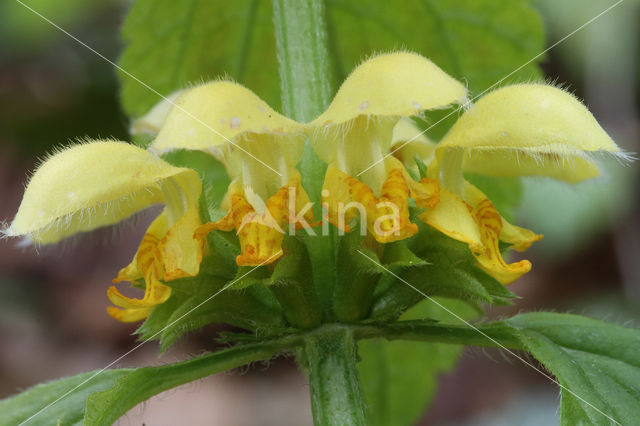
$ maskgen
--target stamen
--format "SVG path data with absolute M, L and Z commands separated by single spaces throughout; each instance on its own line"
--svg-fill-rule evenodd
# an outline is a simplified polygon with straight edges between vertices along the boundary
M 241 245 L 241 254 L 236 257 L 236 263 L 241 266 L 255 266 L 275 262 L 282 254 L 282 244 L 284 237 L 284 225 L 295 219 L 295 214 L 290 214 L 290 210 L 295 213 L 302 211 L 310 201 L 300 182 L 300 174 L 294 174 L 287 185 L 283 186 L 271 197 L 266 201 L 264 212 L 258 212 L 249 201 L 242 187 L 237 183 L 230 185 L 230 206 L 226 215 L 221 219 L 213 223 L 208 223 L 201 226 L 196 230 L 196 235 L 203 237 L 213 230 L 227 231 L 236 230 Z M 312 226 L 317 226 L 313 219 L 313 214 L 309 208 L 308 213 L 304 215 L 304 220 Z M 295 188 L 295 197 L 290 197 L 290 188 Z M 288 205 L 293 201 L 295 206 Z
M 388 170 L 381 189 L 381 195 L 377 198 L 372 188 L 365 183 L 339 170 L 331 164 L 326 172 L 322 202 L 327 208 L 327 220 L 336 226 L 344 232 L 350 230 L 348 224 L 359 214 L 361 225 L 366 223 L 366 229 L 379 243 L 386 243 L 404 239 L 414 235 L 418 229 L 416 225 L 410 222 L 408 206 L 410 197 L 415 198 L 418 205 L 424 208 L 432 208 L 438 201 L 438 184 L 431 179 L 424 179 L 418 183 L 412 180 L 397 159 L 392 158 L 386 162 Z

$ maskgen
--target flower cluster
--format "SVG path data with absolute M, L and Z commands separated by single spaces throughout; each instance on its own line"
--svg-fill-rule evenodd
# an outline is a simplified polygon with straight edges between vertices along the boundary
M 135 123 L 132 129 L 154 133 L 148 151 L 125 142 L 97 141 L 76 145 L 53 155 L 37 170 L 29 183 L 17 215 L 5 233 L 10 236 L 24 236 L 38 243 L 54 243 L 72 234 L 115 223 L 150 205 L 161 203 L 167 206 L 146 232 L 131 264 L 120 271 L 114 282 L 144 280 L 146 294 L 140 299 L 124 297 L 113 285 L 108 291 L 111 316 L 122 321 L 139 321 L 172 295 L 167 281 L 197 275 L 206 245 L 206 235 L 212 231 L 236 231 L 242 251 L 235 261 L 241 266 L 255 266 L 279 261 L 285 230 L 318 226 L 301 180 L 306 171 L 297 168 L 307 140 L 317 155 L 327 164 L 322 193 L 323 219 L 345 232 L 357 219 L 370 239 L 381 245 L 411 237 L 419 230 L 410 211 L 419 209 L 418 219 L 449 237 L 467 244 L 479 267 L 504 285 L 514 281 L 532 268 L 528 260 L 509 263 L 502 256 L 500 241 L 521 252 L 542 236 L 508 223 L 484 193 L 465 179 L 465 172 L 491 176 L 546 176 L 573 183 L 599 175 L 591 154 L 601 152 L 624 155 L 583 105 L 566 91 L 543 84 L 523 84 L 504 87 L 487 94 L 472 106 L 465 87 L 423 56 L 404 52 L 375 56 L 357 67 L 345 81 L 326 111 L 310 123 L 299 123 L 280 115 L 244 86 L 228 81 L 211 82 L 178 92 Z M 177 149 L 202 151 L 222 161 L 232 181 L 222 204 L 226 214 L 215 222 L 203 223 L 198 207 L 203 184 L 194 170 L 172 166 L 160 156 Z M 447 108 L 465 104 L 465 110 L 440 143 L 431 142 L 409 119 L 427 111 Z M 416 161 L 425 168 L 416 174 Z

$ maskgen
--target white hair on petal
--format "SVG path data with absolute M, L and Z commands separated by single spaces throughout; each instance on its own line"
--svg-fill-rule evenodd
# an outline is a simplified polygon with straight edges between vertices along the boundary
M 10 233 L 9 235 L 9 230 L 10 224 L 3 220 L 4 221 L 0 221 L 0 240 L 7 239 L 11 237 Z
M 138 196 L 138 192 L 145 191 L 151 193 L 155 190 L 159 191 L 161 186 L 160 182 L 155 182 L 150 185 L 136 192 L 130 193 L 116 199 L 107 201 L 96 205 L 90 206 L 56 218 L 44 227 L 24 235 L 26 237 L 34 241 L 36 245 L 42 245 L 37 240 L 37 236 L 49 233 L 51 231 L 63 232 L 70 229 L 73 222 L 76 221 L 76 227 L 80 229 L 85 228 L 89 228 L 85 231 L 78 231 L 82 233 L 91 231 L 92 221 L 100 212 L 104 213 L 114 210 L 118 211 L 120 217 L 124 214 L 123 207 L 127 204 L 133 203 Z M 21 236 L 12 233 L 11 226 L 7 227 L 3 225 L 0 233 L 2 238 L 15 237 Z M 139 212 L 135 211 L 122 220 L 128 220 Z M 120 220 L 114 223 L 107 223 L 99 228 L 113 225 L 120 222 Z M 149 207 L 163 203 L 155 203 L 147 207 Z M 69 235 L 63 239 L 66 239 L 72 235 Z
M 470 159 L 475 152 L 503 153 L 501 154 L 514 153 L 519 165 L 521 155 L 532 159 L 538 166 L 543 166 L 553 162 L 558 166 L 562 168 L 572 168 L 576 167 L 576 159 L 581 159 L 593 164 L 597 164 L 598 157 L 613 158 L 625 166 L 636 159 L 635 154 L 622 151 L 608 151 L 604 150 L 592 151 L 585 151 L 572 146 L 556 143 L 550 143 L 541 146 L 531 147 L 493 147 L 471 148 L 452 147 L 447 150 L 466 150 Z

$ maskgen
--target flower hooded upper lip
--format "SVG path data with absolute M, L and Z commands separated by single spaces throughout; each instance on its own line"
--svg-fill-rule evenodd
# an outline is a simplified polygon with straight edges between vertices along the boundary
M 123 297 L 114 287 L 110 288 L 108 294 L 113 303 L 121 308 L 109 308 L 110 315 L 124 321 L 135 321 L 145 317 L 154 306 L 165 301 L 171 293 L 170 289 L 159 281 L 198 275 L 204 240 L 193 235 L 200 222 L 198 205 L 201 189 L 200 177 L 194 170 L 172 166 L 155 155 L 125 142 L 95 141 L 74 146 L 56 153 L 42 164 L 31 178 L 16 217 L 5 232 L 9 236 L 25 236 L 38 243 L 54 243 L 70 235 L 118 222 L 151 205 L 161 203 L 167 205 L 160 216 L 151 224 L 131 264 L 120 272 L 115 282 L 145 280 L 146 294 L 141 300 Z
M 364 62 L 353 71 L 343 83 L 327 110 L 308 125 L 308 130 L 313 147 L 320 157 L 328 163 L 335 165 L 343 172 L 357 177 L 372 188 L 375 193 L 379 194 L 386 172 L 382 158 L 388 154 L 392 139 L 393 130 L 400 118 L 417 115 L 424 111 L 447 108 L 452 105 L 467 102 L 467 89 L 426 58 L 413 53 L 400 52 L 376 56 Z
M 216 222 L 207 224 L 197 232 L 202 236 L 214 229 L 229 231 L 235 228 L 240 241 L 241 253 L 236 260 L 239 265 L 258 265 L 275 261 L 282 254 L 281 245 L 284 235 L 283 228 L 309 200 L 301 184 L 300 175 L 295 166 L 301 157 L 306 137 L 302 125 L 276 112 L 252 92 L 239 84 L 226 81 L 218 81 L 204 84 L 183 92 L 160 126 L 160 131 L 149 149 L 161 153 L 176 149 L 200 150 L 215 156 L 223 162 L 232 180 L 222 207 L 228 212 L 225 217 Z M 297 205 L 290 205 L 290 191 L 294 192 Z M 304 216 L 308 222 L 313 223 L 313 218 L 310 212 Z
M 593 154 L 604 153 L 625 159 L 629 157 L 617 146 L 582 103 L 566 91 L 545 84 L 518 84 L 504 87 L 487 94 L 461 116 L 436 149 L 436 169 L 444 172 L 444 162 L 461 161 L 460 166 L 467 172 L 493 176 L 545 176 L 573 183 L 599 176 L 599 168 L 592 158 Z
M 583 105 L 568 93 L 553 86 L 534 84 L 508 86 L 485 95 L 477 104 L 470 106 L 438 145 L 430 147 L 420 132 L 414 132 L 413 155 L 423 153 L 428 170 L 427 178 L 414 182 L 394 158 L 389 158 L 391 144 L 407 133 L 407 122 L 397 119 L 414 115 L 424 110 L 443 108 L 459 102 L 468 106 L 465 88 L 426 59 L 410 53 L 394 53 L 375 57 L 360 65 L 344 83 L 327 111 L 310 124 L 310 137 L 316 151 L 329 165 L 325 181 L 326 196 L 322 199 L 328 206 L 330 220 L 341 213 L 336 204 L 358 201 L 365 205 L 368 222 L 371 216 L 381 216 L 397 230 L 394 238 L 380 233 L 369 224 L 368 229 L 380 243 L 407 238 L 417 231 L 408 220 L 406 199 L 411 196 L 424 211 L 418 218 L 451 237 L 467 243 L 481 268 L 506 285 L 530 270 L 531 264 L 526 260 L 507 264 L 502 257 L 499 244 L 501 240 L 522 251 L 542 237 L 528 230 L 514 226 L 504 220 L 489 199 L 480 190 L 464 180 L 463 172 L 471 172 L 493 176 L 516 176 L 543 175 L 573 183 L 599 175 L 599 169 L 589 156 L 593 152 L 604 152 L 624 157 L 620 150 Z M 379 201 L 393 203 L 399 208 L 393 213 L 373 206 Z M 439 183 L 435 188 L 428 186 L 433 182 Z
M 394 128 L 402 117 L 417 115 L 424 111 L 444 108 L 467 101 L 466 88 L 448 75 L 429 60 L 417 54 L 401 52 L 376 56 L 359 65 L 344 82 L 327 110 L 308 125 L 308 131 L 312 145 L 319 156 L 329 164 L 325 178 L 323 202 L 327 207 L 329 221 L 342 228 L 356 215 L 354 209 L 348 207 L 357 203 L 366 213 L 366 227 L 378 242 L 384 243 L 406 238 L 417 232 L 417 226 L 409 221 L 409 198 L 413 198 L 420 208 L 431 208 L 438 200 L 438 188 L 434 181 L 428 178 L 415 182 L 400 163 L 388 155 L 393 138 Z
M 420 219 L 454 239 L 467 243 L 482 268 L 502 283 L 508 284 L 530 270 L 531 264 L 525 260 L 511 264 L 504 263 L 499 248 L 499 240 L 510 244 L 521 252 L 542 237 L 530 231 L 512 225 L 506 221 L 483 193 L 464 179 L 463 173 L 468 172 L 491 176 L 545 176 L 573 183 L 598 176 L 599 170 L 591 155 L 599 152 L 626 158 L 582 103 L 563 90 L 543 84 L 521 84 L 500 88 L 486 95 L 464 112 L 440 143 L 427 150 L 428 176 L 438 180 L 441 186 L 440 202 L 434 209 L 426 210 L 420 215 Z M 400 144 L 399 152 L 405 149 L 410 150 L 411 142 L 404 146 Z
M 200 179 L 195 171 L 170 165 L 156 156 L 126 142 L 106 141 L 93 141 L 62 150 L 44 161 L 31 178 L 27 186 L 19 210 L 9 228 L 5 231 L 8 236 L 26 236 L 38 243 L 54 243 L 70 235 L 115 223 L 150 205 L 163 202 L 167 204 L 167 208 L 163 214 L 172 215 L 174 223 L 187 208 L 197 202 L 201 191 Z

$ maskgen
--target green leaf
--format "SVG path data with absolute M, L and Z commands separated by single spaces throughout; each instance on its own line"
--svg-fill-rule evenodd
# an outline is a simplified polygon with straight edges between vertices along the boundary
M 439 296 L 459 298 L 472 302 L 485 302 L 504 305 L 516 296 L 504 286 L 476 266 L 476 262 L 466 244 L 456 241 L 419 222 L 419 233 L 406 241 L 408 249 L 415 255 L 424 261 L 425 265 L 394 272 L 395 276 L 387 272 L 380 281 L 385 281 L 383 291 L 377 294 L 372 309 L 372 316 L 380 319 L 396 317 L 405 310 L 428 296 Z
M 561 425 L 583 424 L 608 425 L 614 420 L 620 424 L 635 424 L 640 416 L 640 330 L 627 328 L 592 319 L 573 315 L 552 313 L 531 313 L 517 316 L 504 322 L 517 329 L 520 338 L 526 348 L 554 375 L 563 387 L 560 414 Z
M 214 79 L 227 75 L 251 88 L 271 105 L 277 108 L 279 104 L 279 88 L 271 12 L 271 2 L 256 0 L 241 0 L 230 2 L 215 2 L 191 0 L 178 1 L 168 0 L 138 0 L 134 4 L 125 22 L 122 32 L 126 47 L 119 63 L 121 67 L 152 88 L 165 96 L 192 83 Z M 122 101 L 125 111 L 132 116 L 141 116 L 160 100 L 159 96 L 139 82 L 120 72 L 122 87 Z
M 417 269 L 412 270 L 403 275 L 403 279 L 415 287 L 422 292 L 430 296 L 444 296 L 484 302 L 492 302 L 492 297 L 482 283 L 466 270 L 443 257 L 437 261 L 437 265 L 432 265 Z M 407 286 L 404 282 L 399 284 Z M 421 298 L 425 297 L 419 293 Z
M 191 359 L 187 361 L 158 367 L 147 367 L 138 369 L 120 378 L 111 389 L 92 394 L 87 401 L 84 425 L 110 425 L 138 403 L 144 401 L 152 396 L 171 388 L 214 374 L 225 371 L 253 362 L 269 359 L 279 352 L 288 349 L 287 342 L 266 343 L 238 346 Z
M 360 227 L 358 223 L 354 223 L 352 231 L 339 238 L 337 260 L 337 282 L 334 290 L 333 301 L 334 312 L 340 321 L 349 322 L 356 321 L 365 317 L 369 312 L 378 279 L 384 270 L 378 266 L 379 260 L 377 254 L 363 246 L 363 237 L 360 232 Z
M 395 272 L 405 268 L 428 265 L 428 263 L 414 254 L 402 240 L 384 245 L 384 253 L 382 257 L 382 262 L 385 267 Z
M 450 314 L 442 314 L 442 324 L 429 321 L 401 321 L 360 331 L 363 338 L 382 336 L 391 339 L 403 339 L 421 342 L 451 342 L 459 344 L 509 348 L 513 350 L 526 350 L 546 367 L 561 385 L 561 395 L 560 420 L 563 425 L 588 424 L 600 425 L 621 424 L 636 424 L 640 414 L 640 329 L 633 329 L 575 315 L 539 312 L 524 314 L 502 321 L 477 325 L 477 330 L 464 325 L 445 325 L 452 320 Z M 362 364 L 379 362 L 366 368 L 362 373 L 365 391 L 372 394 L 373 401 L 378 401 L 393 387 L 385 385 L 391 381 L 385 376 L 386 360 L 381 364 L 380 357 L 384 355 L 361 352 Z M 393 372 L 399 376 L 414 379 L 400 366 L 411 365 L 404 357 L 416 349 L 412 347 L 390 357 L 399 372 Z M 386 425 L 384 418 L 389 402 L 369 403 L 371 410 L 378 410 L 372 419 L 382 418 L 381 423 Z M 413 394 L 407 394 L 398 404 L 410 401 Z M 434 317 L 436 313 L 425 313 L 429 317 Z M 419 365 L 409 371 L 418 371 Z
M 198 276 L 179 279 L 167 283 L 172 289 L 172 294 L 168 301 L 156 307 L 137 331 L 142 340 L 160 339 L 161 349 L 165 350 L 184 334 L 201 328 L 212 323 L 225 323 L 258 333 L 262 336 L 269 335 L 273 329 L 279 329 L 285 324 L 277 301 L 263 286 L 254 286 L 239 290 L 234 289 L 236 285 L 229 285 L 239 279 L 227 274 L 236 270 L 229 269 L 216 253 L 211 253 L 203 262 Z
M 467 82 L 471 91 L 478 92 L 484 90 L 529 61 L 544 49 L 543 26 L 539 15 L 531 5 L 529 0 L 492 1 L 487 0 L 411 0 L 403 2 L 400 8 L 396 3 L 383 0 L 327 0 L 327 12 L 330 44 L 336 56 L 335 64 L 339 78 L 344 78 L 363 56 L 374 51 L 391 51 L 401 47 L 422 53 L 455 78 Z M 525 81 L 541 75 L 535 60 L 511 76 L 507 81 Z
M 359 353 L 361 360 L 359 364 L 362 385 L 369 411 L 368 418 L 372 425 L 384 426 L 389 425 L 412 425 L 418 420 L 437 389 L 437 375 L 452 370 L 460 355 L 462 347 L 457 345 L 421 342 L 397 341 L 389 341 L 382 339 L 370 339 L 359 342 Z M 429 318 L 450 322 L 455 319 L 450 314 L 429 300 L 425 300 L 408 311 L 401 319 L 406 320 Z M 461 301 L 438 298 L 439 302 L 463 318 L 471 318 L 476 311 Z
M 284 256 L 277 263 L 268 284 L 270 289 L 279 302 L 285 317 L 291 326 L 302 328 L 312 328 L 319 325 L 322 317 L 321 306 L 315 293 L 310 258 L 305 245 L 296 238 L 291 236 L 286 236 L 283 242 Z
M 201 291 L 196 292 L 171 313 L 161 334 L 161 348 L 165 350 L 184 334 L 196 330 L 213 323 L 225 323 L 258 333 L 262 336 L 269 335 L 272 330 L 276 329 L 280 330 L 285 324 L 276 300 L 263 287 L 255 286 L 242 290 L 224 289 L 229 283 L 218 281 L 209 280 L 210 286 L 203 285 Z M 205 283 L 197 278 L 192 279 L 199 283 Z
M 467 82 L 471 90 L 478 93 L 512 72 L 543 50 L 544 38 L 540 17 L 527 0 L 500 2 L 473 0 L 412 0 L 403 2 L 402 8 L 387 0 L 328 0 L 326 6 L 327 30 L 336 81 L 331 82 L 335 88 L 365 55 L 404 48 L 422 53 L 457 79 Z M 161 94 L 167 95 L 192 83 L 216 78 L 225 74 L 247 86 L 278 110 L 280 100 L 271 2 L 255 0 L 242 0 L 231 2 L 212 2 L 157 0 L 138 0 L 129 13 L 122 34 L 126 46 L 119 65 Z M 123 107 L 129 115 L 140 116 L 149 110 L 159 99 L 158 95 L 131 78 L 121 73 Z M 507 81 L 524 81 L 541 76 L 536 60 L 512 75 Z
M 37 385 L 15 396 L 0 401 L 0 413 L 2 413 L 0 421 L 4 425 L 16 425 L 29 420 L 28 425 L 59 425 L 63 426 L 79 424 L 84 417 L 86 401 L 90 394 L 111 388 L 117 380 L 134 370 L 128 369 L 104 370 L 97 370 Z
M 201 268 L 202 271 L 205 264 L 206 269 L 211 275 L 230 278 L 236 275 L 238 267 L 236 262 L 236 258 L 240 253 L 240 244 L 235 232 L 229 232 L 214 230 L 207 235 L 207 244 L 209 248 L 209 252 L 204 258 Z
M 171 297 L 165 302 L 155 307 L 139 328 L 135 332 L 140 340 L 151 340 L 160 339 L 164 328 L 169 325 L 170 319 L 173 313 L 177 310 L 191 297 L 189 293 L 178 291 L 172 291 Z
M 268 266 L 262 265 L 264 266 L 242 266 L 238 267 L 237 272 L 230 289 L 236 290 L 240 290 L 257 285 L 268 285 L 271 272 Z
M 394 273 L 383 273 L 378 282 L 375 290 L 374 297 L 377 297 L 389 290 L 391 286 L 395 285 L 398 280 L 393 274 L 401 274 L 409 268 L 419 267 L 428 265 L 428 263 L 414 254 L 407 246 L 406 241 L 399 241 L 384 245 L 384 250 L 381 261 L 384 267 Z
M 477 325 L 477 329 L 462 325 L 445 325 L 451 322 L 450 314 L 443 314 L 442 323 L 421 320 L 402 321 L 361 330 L 361 336 L 365 338 L 383 336 L 389 339 L 403 339 L 421 342 L 450 342 L 458 344 L 508 348 L 515 350 L 526 350 L 545 366 L 561 385 L 561 395 L 560 420 L 562 425 L 589 424 L 600 425 L 621 424 L 636 424 L 640 414 L 640 329 L 628 328 L 576 315 L 540 312 L 524 314 L 502 321 Z M 395 365 L 410 365 L 401 354 L 394 355 Z M 379 365 L 369 373 L 374 381 L 384 369 Z M 362 353 L 363 363 L 367 362 L 366 355 Z M 390 381 L 383 377 L 379 382 L 384 383 Z M 375 388 L 379 394 L 385 394 L 383 390 Z M 370 404 L 376 410 L 380 404 Z M 402 377 L 403 369 L 397 374 Z
M 27 420 L 29 425 L 74 425 L 82 423 L 92 425 L 109 425 L 136 404 L 167 389 L 220 372 L 229 370 L 249 363 L 268 359 L 280 352 L 288 350 L 298 343 L 297 337 L 293 336 L 263 343 L 239 346 L 194 358 L 188 361 L 157 367 L 148 367 L 137 369 L 110 369 L 93 371 L 37 385 L 15 396 L 0 401 L 1 424 L 12 425 L 19 424 Z
M 413 252 L 430 264 L 422 268 L 425 275 L 421 281 L 419 273 L 414 273 L 415 281 L 407 280 L 411 283 L 429 292 L 434 291 L 451 292 L 446 294 L 434 293 L 438 295 L 455 296 L 459 292 L 458 296 L 470 300 L 483 300 L 491 303 L 504 304 L 516 296 L 504 286 L 476 266 L 476 261 L 466 244 L 452 239 L 432 228 L 419 222 L 419 233 L 408 241 L 408 246 Z M 457 279 L 452 279 L 448 274 L 454 273 Z

